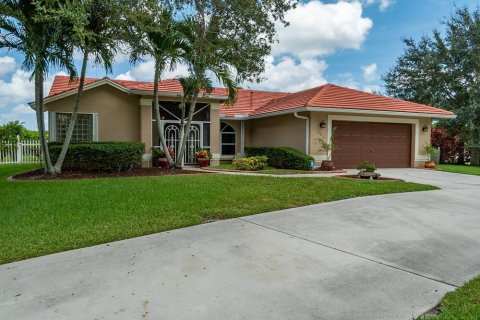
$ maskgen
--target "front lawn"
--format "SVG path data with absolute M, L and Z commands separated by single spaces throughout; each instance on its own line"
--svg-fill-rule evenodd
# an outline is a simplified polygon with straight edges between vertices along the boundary
M 480 175 L 480 166 L 460 165 L 459 165 L 438 164 L 437 167 L 443 171 L 455 173 L 465 174 L 476 175 Z
M 452 292 L 447 293 L 442 299 L 439 305 L 439 314 L 435 316 L 426 316 L 419 318 L 423 320 L 473 320 L 480 319 L 480 277 L 476 277 L 461 287 Z
M 283 169 L 278 169 L 273 167 L 268 166 L 262 170 L 256 171 L 254 173 L 263 174 L 283 175 L 290 174 L 307 174 L 312 173 L 312 171 L 306 170 Z M 235 166 L 233 164 L 229 163 L 230 164 L 222 164 L 214 166 L 207 167 L 207 169 L 212 170 L 225 170 L 243 172 L 242 170 L 237 170 Z
M 432 190 L 436 187 L 396 181 L 375 182 L 335 178 L 284 178 L 210 174 L 146 177 L 35 181 L 6 181 L 5 178 L 19 172 L 34 169 L 33 165 L 0 165 L 0 264 L 66 250 L 94 245 L 203 223 L 207 220 L 239 217 L 263 212 L 355 197 L 388 193 Z

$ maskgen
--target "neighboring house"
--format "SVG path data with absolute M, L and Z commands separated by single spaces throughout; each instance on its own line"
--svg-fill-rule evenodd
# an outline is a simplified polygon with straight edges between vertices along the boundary
M 186 164 L 195 163 L 194 151 L 198 148 L 209 148 L 213 156 L 212 164 L 243 154 L 245 146 L 289 146 L 313 156 L 318 165 L 327 155 L 319 150 L 319 138 L 330 139 L 334 127 L 336 148 L 332 158 L 338 168 L 353 168 L 363 161 L 368 160 L 380 167 L 421 167 L 426 159 L 424 146 L 430 143 L 432 119 L 454 118 L 455 114 L 441 109 L 367 93 L 331 84 L 293 93 L 239 89 L 237 102 L 231 106 L 223 105 L 227 97 L 225 88 L 216 88 L 209 94 L 201 94 L 188 138 L 187 151 L 184 160 Z M 145 143 L 144 165 L 148 165 L 148 159 L 153 146 L 159 146 L 159 139 L 152 111 L 153 84 L 146 82 L 87 78 L 82 100 L 81 110 L 74 133 L 74 141 L 137 141 Z M 57 76 L 45 101 L 49 116 L 49 132 L 52 141 L 61 141 L 65 135 L 75 98 L 77 83 L 69 83 L 69 77 Z M 168 144 L 176 149 L 178 141 L 180 111 L 178 105 L 183 91 L 177 80 L 163 80 L 159 86 L 161 111 L 161 122 Z

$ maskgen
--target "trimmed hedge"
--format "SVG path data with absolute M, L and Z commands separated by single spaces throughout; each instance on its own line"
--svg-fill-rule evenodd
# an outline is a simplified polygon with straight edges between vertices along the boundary
M 81 142 L 70 144 L 66 155 L 63 168 L 75 170 L 96 171 L 127 171 L 140 166 L 145 147 L 143 143 L 131 142 Z M 62 142 L 52 142 L 48 144 L 52 162 L 55 162 L 61 152 Z
M 310 164 L 313 159 L 313 157 L 307 155 L 293 148 L 287 147 L 245 147 L 245 152 L 247 157 L 260 156 L 266 156 L 268 159 L 268 165 L 275 168 L 286 169 L 307 170 L 311 170 Z

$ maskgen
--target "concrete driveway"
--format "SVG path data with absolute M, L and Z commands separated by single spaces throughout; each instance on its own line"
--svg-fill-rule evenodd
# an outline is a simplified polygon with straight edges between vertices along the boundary
M 202 225 L 28 260 L 0 266 L 0 319 L 298 319 L 411 319 L 433 307 L 444 294 L 480 273 L 480 177 L 412 169 L 396 170 L 383 170 L 383 175 L 441 186 L 442 190 L 424 192 L 367 197 L 274 212 Z

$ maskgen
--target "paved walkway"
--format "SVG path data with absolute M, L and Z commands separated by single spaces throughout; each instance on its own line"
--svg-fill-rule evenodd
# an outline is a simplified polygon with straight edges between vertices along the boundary
M 37 258 L 0 266 L 0 319 L 298 319 L 412 319 L 435 305 L 444 294 L 480 273 L 480 177 L 421 170 L 382 170 L 384 175 L 441 186 L 443 190 L 366 197 L 268 213 L 213 223 Z

